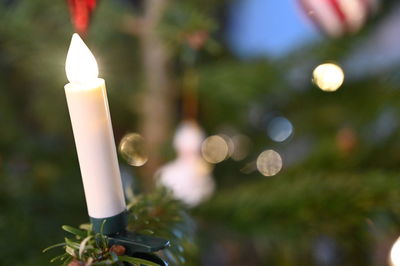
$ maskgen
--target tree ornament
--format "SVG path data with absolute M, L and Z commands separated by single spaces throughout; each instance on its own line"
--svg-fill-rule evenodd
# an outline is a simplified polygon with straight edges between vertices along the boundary
M 195 50 L 199 50 L 202 49 L 209 38 L 209 32 L 205 30 L 198 30 L 187 34 L 186 39 L 187 43 L 191 48 Z
M 204 138 L 204 134 L 199 126 L 194 121 L 185 121 L 177 129 L 174 139 L 174 147 L 176 150 L 178 155 L 176 159 L 162 167 L 159 172 L 159 182 L 164 186 L 172 190 L 174 197 L 182 201 L 190 206 L 195 206 L 210 196 L 214 189 L 215 185 L 211 175 L 211 166 L 205 162 L 201 156 L 200 151 L 201 144 Z
M 97 0 L 68 0 L 68 3 L 70 10 L 72 21 L 75 29 L 79 34 L 84 35 L 86 34 L 89 26 L 91 15 L 95 8 L 97 3 Z
M 360 30 L 370 15 L 376 10 L 378 0 L 298 0 L 307 17 L 311 19 L 317 27 L 321 29 L 324 33 L 332 37 L 338 37 L 345 34 L 354 33 Z
M 69 266 L 85 266 L 85 263 L 77 260 L 75 260 L 71 261 L 68 265 Z
M 112 245 L 110 248 L 110 252 L 114 252 L 116 255 L 121 256 L 125 254 L 126 250 L 126 248 L 124 246 L 120 245 Z
M 338 149 L 342 155 L 348 155 L 352 153 L 356 150 L 358 143 L 358 138 L 357 134 L 354 129 L 347 127 L 343 127 L 345 128 L 340 129 L 337 134 L 336 137 L 336 144 Z

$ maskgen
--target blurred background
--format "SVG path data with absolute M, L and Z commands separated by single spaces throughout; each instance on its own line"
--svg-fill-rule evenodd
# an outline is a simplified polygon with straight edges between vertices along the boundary
M 185 261 L 171 265 L 352 265 L 400 265 L 400 248 L 390 250 L 400 234 L 400 118 L 400 48 L 400 4 L 394 0 L 234 0 L 230 1 L 192 0 L 105 0 L 97 2 L 85 40 L 98 60 L 101 77 L 106 80 L 116 144 L 119 150 L 121 168 L 127 198 L 154 191 L 155 187 L 164 186 L 172 190 L 175 197 L 184 202 L 193 222 L 195 247 Z M 48 265 L 52 254 L 42 254 L 42 248 L 62 241 L 64 234 L 59 227 L 64 224 L 77 225 L 88 220 L 82 184 L 63 86 L 67 83 L 64 66 L 71 35 L 74 31 L 67 2 L 50 0 L 0 0 L 0 193 L 0 265 Z

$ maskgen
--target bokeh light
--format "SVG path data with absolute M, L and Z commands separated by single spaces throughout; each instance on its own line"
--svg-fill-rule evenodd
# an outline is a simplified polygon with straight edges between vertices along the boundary
M 214 164 L 219 163 L 226 159 L 229 155 L 229 146 L 225 139 L 221 136 L 217 135 L 213 135 L 205 139 L 202 144 L 201 150 L 203 158 L 208 162 Z
M 344 78 L 344 73 L 341 67 L 335 64 L 331 63 L 326 63 L 318 66 L 314 69 L 313 74 L 313 81 L 321 90 L 330 92 L 335 91 L 343 84 Z
M 268 123 L 267 132 L 269 137 L 273 140 L 277 142 L 282 142 L 289 138 L 292 134 L 293 132 L 293 128 L 292 124 L 289 120 L 284 117 L 275 117 Z
M 143 138 L 143 137 L 136 133 L 129 133 L 124 136 L 120 142 L 119 147 L 119 151 L 121 155 L 126 161 L 129 164 L 133 166 L 140 166 L 144 165 L 147 161 L 148 157 L 145 146 L 145 142 Z
M 234 147 L 233 152 L 231 155 L 231 158 L 236 161 L 240 161 L 246 158 L 248 155 L 250 151 L 252 144 L 250 138 L 245 135 L 240 134 L 233 136 L 231 139 Z
M 234 144 L 233 140 L 229 135 L 225 134 L 218 134 L 218 136 L 222 137 L 225 141 L 228 147 L 228 153 L 225 159 L 227 159 L 227 158 L 232 156 L 234 152 L 235 147 Z
M 390 252 L 390 262 L 392 266 L 400 266 L 400 238 L 398 238 L 395 243 L 394 243 Z
M 275 175 L 281 170 L 282 166 L 282 159 L 280 155 L 276 151 L 272 150 L 266 150 L 259 155 L 257 159 L 256 165 L 258 170 L 262 175 L 267 176 L 273 176 Z

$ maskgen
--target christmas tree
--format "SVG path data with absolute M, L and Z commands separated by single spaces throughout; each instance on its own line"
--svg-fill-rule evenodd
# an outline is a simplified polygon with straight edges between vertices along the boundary
M 173 265 L 388 265 L 390 250 L 399 235 L 400 210 L 398 193 L 399 132 L 398 53 L 396 47 L 399 7 L 397 1 L 375 1 L 379 5 L 346 13 L 345 4 L 335 9 L 341 20 L 335 24 L 316 8 L 313 1 L 290 1 L 297 11 L 322 33 L 295 43 L 291 49 L 265 52 L 250 45 L 252 40 L 231 32 L 244 23 L 237 10 L 247 10 L 243 1 L 154 1 L 115 0 L 98 2 L 91 15 L 91 22 L 84 39 L 98 60 L 101 75 L 107 82 L 107 91 L 115 138 L 120 154 L 120 166 L 131 213 L 130 230 L 171 239 L 171 247 L 163 256 Z M 63 224 L 79 225 L 88 221 L 78 162 L 63 87 L 66 83 L 64 64 L 73 29 L 68 2 L 43 0 L 31 1 L 0 1 L 0 119 L 2 126 L 0 137 L 0 232 L 5 240 L 0 245 L 0 256 L 4 265 L 47 265 L 54 254 L 40 252 L 46 247 L 62 241 L 65 235 L 60 228 Z M 209 136 L 204 142 L 182 147 L 174 131 L 188 126 L 200 137 Z M 174 171 L 212 182 L 186 183 L 175 182 L 169 188 L 178 201 L 170 198 L 171 193 L 157 187 L 174 182 Z M 274 25 L 275 33 L 267 38 L 272 40 L 285 33 L 285 23 Z M 200 150 L 193 153 L 196 160 L 186 161 L 187 151 L 194 147 Z M 263 34 L 263 25 L 251 25 L 259 34 Z M 275 13 L 282 17 L 287 10 L 276 9 Z M 187 145 L 191 139 L 179 131 Z M 268 8 L 273 9 L 279 5 L 270 1 Z M 172 169 L 167 176 L 159 169 Z M 199 195 L 195 200 L 187 196 Z

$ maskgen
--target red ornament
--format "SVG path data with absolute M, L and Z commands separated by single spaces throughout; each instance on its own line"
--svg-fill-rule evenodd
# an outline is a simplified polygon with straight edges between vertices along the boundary
M 209 33 L 205 30 L 198 30 L 191 33 L 186 36 L 186 40 L 188 44 L 192 49 L 196 50 L 200 50 L 205 44 L 209 37 Z
M 124 246 L 120 245 L 112 245 L 110 248 L 110 252 L 114 252 L 116 255 L 121 256 L 125 254 L 126 250 L 126 248 Z
M 90 21 L 91 15 L 94 10 L 95 9 L 97 0 L 68 0 L 68 3 L 70 10 L 73 24 L 77 33 L 84 35 L 88 32 L 87 31 Z
M 355 151 L 356 151 L 358 144 L 358 137 L 357 133 L 354 129 L 345 127 L 339 130 L 336 136 L 336 145 L 340 153 L 345 156 L 349 155 Z
M 77 260 L 75 259 L 71 261 L 68 265 L 69 266 L 85 266 L 85 263 Z
M 367 19 L 375 10 L 379 0 L 299 0 L 300 5 L 308 17 L 313 21 L 315 25 L 328 35 L 336 37 L 349 33 L 355 33 L 362 27 Z

